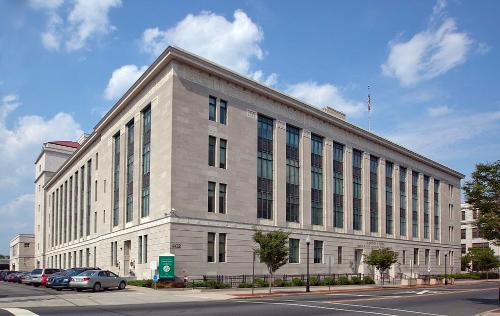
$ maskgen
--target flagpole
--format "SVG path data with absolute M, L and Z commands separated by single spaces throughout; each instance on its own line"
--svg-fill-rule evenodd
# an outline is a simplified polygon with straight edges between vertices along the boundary
M 371 103 L 370 90 L 370 86 L 368 86 L 368 101 L 367 99 L 368 107 L 368 131 L 371 131 Z

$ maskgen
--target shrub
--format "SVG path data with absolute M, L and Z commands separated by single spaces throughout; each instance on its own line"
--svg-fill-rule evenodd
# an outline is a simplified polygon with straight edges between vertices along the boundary
M 306 283 L 299 278 L 293 278 L 292 281 L 291 280 L 293 286 L 304 286 L 305 284 Z
M 357 276 L 353 276 L 352 278 L 351 276 L 351 283 L 357 285 L 359 285 L 363 283 L 361 278 Z
M 348 277 L 344 276 L 341 276 L 337 278 L 336 284 L 339 285 L 348 285 L 352 284 L 350 280 L 349 281 Z
M 363 283 L 366 284 L 375 284 L 375 282 L 373 278 L 369 276 L 364 276 L 363 279 Z
M 153 282 L 150 278 L 149 280 L 131 280 L 127 282 L 128 284 L 129 285 L 141 287 L 152 287 Z
M 263 279 L 260 278 L 256 278 L 254 282 L 256 287 L 268 287 L 269 285 L 269 283 Z
M 333 278 L 331 277 L 325 277 L 323 281 L 324 285 L 335 285 L 335 282 Z
M 314 277 L 310 277 L 310 285 L 314 286 L 318 286 L 322 284 L 321 283 L 319 279 L 317 277 L 313 276 Z
M 274 279 L 273 286 L 276 287 L 284 287 L 285 285 L 285 281 L 284 281 L 281 279 L 276 279 L 275 281 Z
M 252 283 L 241 283 L 237 286 L 240 288 L 252 288 Z
M 221 282 L 218 282 L 214 280 L 209 280 L 207 281 L 206 282 L 206 287 L 212 289 L 219 289 L 230 288 L 231 286 L 230 284 Z

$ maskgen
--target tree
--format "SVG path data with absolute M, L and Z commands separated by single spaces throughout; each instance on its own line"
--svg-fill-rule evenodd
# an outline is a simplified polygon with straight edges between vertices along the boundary
M 374 267 L 379 270 L 382 276 L 382 284 L 384 284 L 384 274 L 386 270 L 390 268 L 393 264 L 397 262 L 398 254 L 397 252 L 392 250 L 389 248 L 382 248 L 378 249 L 373 249 L 369 254 L 364 257 L 364 261 L 365 263 Z
M 488 271 L 492 269 L 500 267 L 500 260 L 496 255 L 495 257 L 494 251 L 490 248 L 473 248 L 475 247 L 469 249 L 469 253 L 467 255 L 469 258 L 472 265 L 472 269 L 475 271 Z
M 466 271 L 471 268 L 470 261 L 470 256 L 468 254 L 461 256 L 461 271 Z
M 500 159 L 493 163 L 477 164 L 475 170 L 471 175 L 471 180 L 466 182 L 464 186 L 466 201 L 475 210 L 479 210 L 479 217 L 477 221 L 477 225 L 481 233 L 484 238 L 492 241 L 496 244 L 500 244 Z
M 258 248 L 254 249 L 255 253 L 259 256 L 261 262 L 265 264 L 268 270 L 270 278 L 269 281 L 269 293 L 271 293 L 272 285 L 272 279 L 273 273 L 277 271 L 281 267 L 288 262 L 288 240 L 289 234 L 280 230 L 265 233 L 258 229 L 255 229 L 253 239 L 258 244 Z

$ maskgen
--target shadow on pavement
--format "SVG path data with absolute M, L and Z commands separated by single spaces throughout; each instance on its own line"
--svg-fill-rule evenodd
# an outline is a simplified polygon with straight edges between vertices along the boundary
M 466 300 L 479 304 L 495 306 L 497 307 L 500 306 L 500 302 L 499 299 L 494 298 L 496 299 L 477 298 L 470 298 Z

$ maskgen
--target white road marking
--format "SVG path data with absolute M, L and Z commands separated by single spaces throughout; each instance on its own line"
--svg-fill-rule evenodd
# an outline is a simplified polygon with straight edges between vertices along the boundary
M 431 292 L 428 290 L 424 290 L 416 293 L 418 295 L 425 294 Z
M 340 308 L 321 306 L 312 305 L 300 304 L 291 303 L 275 302 L 250 301 L 237 301 L 243 303 L 264 304 L 277 305 L 294 306 L 312 308 L 318 309 L 331 310 L 341 311 L 345 312 L 349 312 L 367 314 L 386 316 L 399 316 L 395 314 L 379 313 L 380 312 L 364 311 L 356 310 Z
M 364 297 L 373 297 L 377 295 L 358 294 L 341 293 L 334 293 L 332 294 L 327 294 L 325 295 L 334 296 L 347 296 Z
M 36 314 L 26 309 L 16 308 L 1 308 L 4 310 L 16 316 L 38 316 L 38 314 Z
M 418 314 L 422 315 L 439 316 L 445 316 L 447 315 L 438 314 L 423 312 L 408 310 L 391 308 L 374 306 L 366 305 L 361 305 L 342 303 L 330 303 L 333 304 L 338 305 L 342 305 L 354 307 L 359 307 L 377 309 L 381 309 L 394 311 L 410 313 Z

